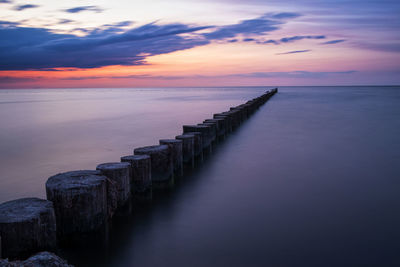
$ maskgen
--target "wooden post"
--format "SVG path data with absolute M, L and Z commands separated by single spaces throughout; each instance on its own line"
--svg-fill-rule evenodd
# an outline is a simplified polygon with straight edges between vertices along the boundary
M 35 198 L 23 198 L 10 201 L 0 204 L 0 231 L 2 247 L 0 245 L 2 257 L 11 259 L 20 258 L 25 258 L 33 253 L 45 250 L 54 250 L 56 247 L 56 220 L 52 202 L 46 200 Z
M 157 145 L 153 146 L 142 147 L 134 149 L 134 155 L 149 155 L 151 158 L 151 170 L 152 184 L 154 189 L 168 189 L 172 188 L 174 184 L 173 163 L 172 154 L 170 148 L 166 145 Z
M 187 165 L 192 166 L 190 167 L 194 168 L 194 143 L 195 135 L 191 134 L 187 134 L 185 135 L 179 135 L 175 137 L 177 140 L 181 140 L 182 142 L 182 148 L 183 162 Z
M 181 140 L 173 139 L 161 139 L 163 140 L 159 140 L 160 145 L 167 145 L 170 149 L 171 150 L 175 176 L 173 177 L 183 177 L 183 153 L 182 142 Z
M 104 230 L 107 225 L 108 220 L 113 214 L 117 205 L 116 189 L 114 183 L 99 171 L 85 170 L 81 171 L 74 171 L 58 174 L 49 178 L 46 183 L 46 189 L 47 199 L 53 202 L 56 217 L 57 227 L 57 235 L 61 242 L 72 240 L 81 240 L 81 235 L 84 234 Z
M 121 157 L 121 162 L 126 162 L 130 163 L 131 169 L 130 173 L 131 175 L 131 191 L 135 202 L 141 202 L 146 203 L 151 201 L 152 197 L 152 191 L 151 168 L 151 157 L 148 155 L 131 155 L 127 156 Z

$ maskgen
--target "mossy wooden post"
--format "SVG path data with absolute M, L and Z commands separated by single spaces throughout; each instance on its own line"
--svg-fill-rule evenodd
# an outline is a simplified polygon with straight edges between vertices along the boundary
M 72 171 L 55 175 L 49 178 L 46 183 L 46 189 L 47 199 L 53 202 L 56 217 L 57 227 L 57 236 L 61 242 L 65 243 L 81 241 L 83 236 L 87 235 L 89 236 L 96 232 L 102 232 L 107 229 L 108 221 L 115 211 L 117 202 L 115 183 L 110 180 L 99 171 L 93 170 L 83 170 L 79 171 Z
M 121 157 L 121 162 L 126 162 L 130 163 L 131 169 L 130 173 L 131 175 L 131 192 L 133 196 L 134 202 L 145 203 L 150 202 L 152 198 L 152 191 L 151 168 L 151 157 L 148 155 L 131 155 L 127 156 Z
M 166 145 L 170 148 L 172 155 L 174 170 L 174 177 L 183 177 L 183 150 L 182 145 L 183 145 L 181 140 L 173 139 L 163 139 L 159 140 L 160 145 Z
M 181 140 L 182 142 L 182 148 L 183 162 L 184 164 L 189 166 L 192 168 L 194 168 L 194 162 L 195 158 L 194 149 L 194 143 L 195 135 L 191 134 L 188 134 L 184 135 L 179 135 L 175 137 L 177 140 Z
M 37 198 L 24 198 L 5 202 L 0 205 L 0 233 L 2 246 L 0 246 L 2 257 L 12 259 L 21 258 L 25 258 L 33 253 L 45 250 L 52 250 L 56 249 L 56 220 L 52 202 Z
M 171 150 L 167 145 L 157 145 L 153 146 L 142 147 L 134 149 L 134 155 L 149 155 L 151 158 L 151 173 L 153 189 L 160 189 L 160 190 L 172 188 L 174 184 L 173 163 L 172 155 Z
M 97 166 L 96 169 L 100 171 L 104 175 L 114 182 L 117 192 L 117 215 L 124 215 L 130 212 L 131 208 L 130 203 L 131 190 L 130 181 L 130 163 L 124 162 L 114 162 L 110 163 L 104 163 Z

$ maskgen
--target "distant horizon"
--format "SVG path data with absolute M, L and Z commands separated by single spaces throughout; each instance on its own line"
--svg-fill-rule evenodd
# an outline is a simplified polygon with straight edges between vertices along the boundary
M 400 87 L 400 84 L 395 84 L 393 85 L 282 85 L 278 86 L 260 85 L 247 86 L 243 85 L 239 86 L 173 86 L 167 87 L 159 86 L 149 87 L 151 86 L 145 87 L 59 87 L 27 88 L 0 88 L 0 90 L 38 90 L 67 89 L 72 89 L 70 90 L 77 89 L 155 89 L 153 88 L 162 89 L 166 89 L 183 88 L 181 89 L 190 88 L 245 88 L 249 88 L 253 87 L 256 88 L 265 87 L 266 90 L 275 88 L 286 87 Z
M 0 88 L 14 89 L 31 88 L 106 88 L 215 86 L 257 86 L 261 84 L 286 84 L 283 86 L 332 86 L 343 86 L 363 84 L 378 85 L 383 84 L 400 85 L 400 41 L 398 33 L 400 28 L 400 2 L 395 0 L 328 0 L 324 1 L 310 0 L 293 1 L 289 0 L 206 0 L 201 2 L 192 0 L 173 0 L 169 1 L 155 0 L 150 2 L 121 0 L 106 2 L 88 0 L 83 6 L 64 1 L 35 0 L 25 4 L 19 0 L 0 0 Z

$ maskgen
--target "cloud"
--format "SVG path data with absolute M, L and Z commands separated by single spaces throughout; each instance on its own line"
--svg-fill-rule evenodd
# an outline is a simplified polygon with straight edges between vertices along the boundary
M 272 40 L 262 41 L 257 41 L 257 43 L 262 44 L 273 44 L 277 45 L 281 43 L 280 42 L 275 40 L 270 39 Z
M 5 76 L 0 76 L 0 84 L 3 83 L 10 83 L 25 82 L 29 82 L 37 80 L 39 78 L 31 77 L 23 77 Z
M 272 40 L 274 39 L 266 40 L 253 40 L 258 44 L 273 44 L 278 45 L 284 43 L 290 43 L 306 39 L 324 39 L 327 37 L 324 35 L 301 35 L 297 36 L 285 37 L 278 40 Z M 245 41 L 244 39 L 243 41 Z
M 266 14 L 262 16 L 255 19 L 244 20 L 237 24 L 228 25 L 224 26 L 217 27 L 215 31 L 203 35 L 209 40 L 220 40 L 228 38 L 232 38 L 238 35 L 252 36 L 253 35 L 263 35 L 276 30 L 284 23 L 281 19 L 291 17 L 289 16 L 295 17 L 300 16 L 296 13 L 279 13 L 275 14 Z
M 2 21 L 0 19 L 0 29 L 3 28 L 11 27 L 15 27 L 19 25 L 20 24 L 16 22 Z
M 274 13 L 270 14 L 270 17 L 276 19 L 289 19 L 296 18 L 302 16 L 300 13 L 287 12 L 284 12 L 280 13 Z
M 60 19 L 58 22 L 58 24 L 68 24 L 74 22 L 73 20 L 67 19 Z
M 166 76 L 162 75 L 142 74 L 137 74 L 117 76 L 101 76 L 93 75 L 95 76 L 73 77 L 66 77 L 61 80 L 84 80 L 107 79 L 140 79 L 163 80 L 172 80 L 191 79 L 195 78 L 196 79 L 223 78 L 249 78 L 253 79 L 274 78 L 278 77 L 281 78 L 319 78 L 328 76 L 341 75 L 347 75 L 352 74 L 358 72 L 354 70 L 340 71 L 327 71 L 317 72 L 301 70 L 296 71 L 280 72 L 261 72 L 241 73 L 221 75 L 178 75 Z
M 239 74 L 232 74 L 231 76 L 241 77 L 254 78 L 270 78 L 274 77 L 291 78 L 318 78 L 326 76 L 336 75 L 351 74 L 358 72 L 354 70 L 342 71 L 336 71 L 320 72 L 316 72 L 300 70 L 299 71 L 279 72 L 258 72 Z
M 333 40 L 321 43 L 322 44 L 324 45 L 335 44 L 347 41 L 343 39 L 339 39 L 337 40 Z
M 291 51 L 282 53 L 278 53 L 275 55 L 284 55 L 291 54 L 302 53 L 309 52 L 312 50 L 297 50 L 295 51 Z
M 313 35 L 310 35 L 306 36 L 296 36 L 288 37 L 280 39 L 280 42 L 287 43 L 296 41 L 306 39 L 323 39 L 327 38 L 323 35 L 319 35 L 311 36 Z
M 77 7 L 66 9 L 63 11 L 70 13 L 77 13 L 85 11 L 92 11 L 98 13 L 102 12 L 104 10 L 99 7 L 95 6 L 80 6 L 78 7 Z
M 10 4 L 14 2 L 10 0 L 0 0 L 0 5 L 1 3 L 5 3 Z
M 135 22 L 131 21 L 123 21 L 121 22 L 120 22 L 112 24 L 105 24 L 104 26 L 122 27 L 130 26 Z
M 146 64 L 146 58 L 150 56 L 164 54 L 206 45 L 214 41 L 223 40 L 229 42 L 236 42 L 238 37 L 247 36 L 249 42 L 255 37 L 277 29 L 283 22 L 279 19 L 271 19 L 271 16 L 290 17 L 289 12 L 282 15 L 277 14 L 270 14 L 254 19 L 241 21 L 236 24 L 221 26 L 196 26 L 179 23 L 172 23 L 159 25 L 154 22 L 142 26 L 126 29 L 134 22 L 124 21 L 112 24 L 108 24 L 92 29 L 73 29 L 87 34 L 83 37 L 70 34 L 55 33 L 43 28 L 22 27 L 18 25 L 12 25 L 0 24 L 0 70 L 42 70 L 54 68 L 94 68 L 112 65 L 122 65 L 126 66 Z M 60 20 L 60 23 L 69 23 L 69 20 Z
M 39 7 L 39 5 L 29 4 L 26 4 L 22 5 L 18 5 L 13 8 L 14 10 L 21 11 L 26 9 L 30 9 Z
M 400 53 L 400 42 L 394 42 L 392 43 L 356 43 L 355 46 L 359 48 L 370 50 L 386 52 L 389 52 Z
M 145 58 L 150 55 L 158 55 L 191 48 L 210 43 L 206 39 L 196 36 L 186 38 L 179 35 L 183 33 L 192 33 L 209 27 L 194 27 L 182 24 L 157 25 L 152 23 L 126 31 L 121 34 L 115 34 L 100 30 L 94 31 L 84 37 L 80 37 L 69 34 L 59 34 L 53 33 L 46 29 L 38 28 L 14 27 L 0 27 L 0 70 L 44 69 L 65 67 L 82 68 L 92 68 L 113 65 L 140 65 L 145 64 Z
M 245 42 L 252 42 L 256 40 L 253 38 L 246 38 L 242 40 Z

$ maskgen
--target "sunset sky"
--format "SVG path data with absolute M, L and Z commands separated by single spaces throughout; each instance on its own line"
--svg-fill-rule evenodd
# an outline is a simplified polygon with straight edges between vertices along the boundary
M 191 86 L 304 85 L 391 85 L 400 84 L 400 0 L 395 0 L 245 0 L 167 0 L 138 1 L 134 0 L 95 1 L 83 0 L 58 1 L 42 0 L 0 0 L 0 88 L 148 87 Z

